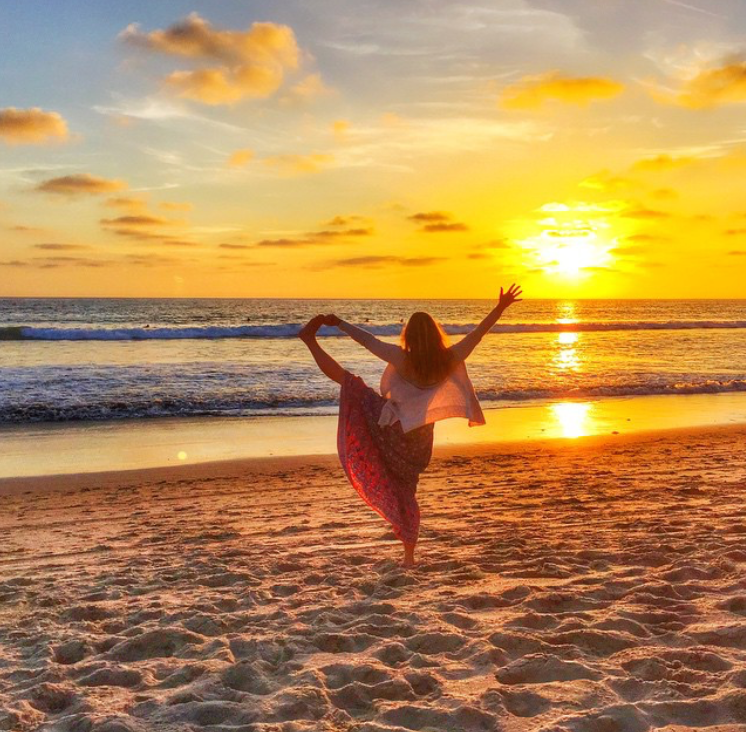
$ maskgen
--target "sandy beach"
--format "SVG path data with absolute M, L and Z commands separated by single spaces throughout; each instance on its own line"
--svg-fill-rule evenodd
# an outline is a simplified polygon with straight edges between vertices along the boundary
M 154 470 L 1 481 L 0 649 L 0 729 L 115 732 L 192 730 L 400 732 L 404 730 L 571 730 L 577 732 L 642 732 L 646 730 L 746 730 L 746 508 L 746 426 L 439 450 L 419 487 L 424 519 L 418 567 L 405 571 L 398 566 L 399 548 L 380 519 L 353 494 L 333 457 L 267 459 Z

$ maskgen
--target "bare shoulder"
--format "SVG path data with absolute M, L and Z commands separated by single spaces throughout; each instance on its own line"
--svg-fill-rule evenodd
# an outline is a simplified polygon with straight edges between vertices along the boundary
M 406 364 L 406 352 L 400 346 L 392 345 L 391 352 L 391 356 L 388 362 L 398 371 L 404 371 Z
M 448 350 L 452 357 L 454 361 L 453 366 L 457 367 L 459 363 L 463 363 L 466 359 L 465 350 L 468 344 L 464 343 L 464 338 L 462 340 L 456 343 L 449 346 Z

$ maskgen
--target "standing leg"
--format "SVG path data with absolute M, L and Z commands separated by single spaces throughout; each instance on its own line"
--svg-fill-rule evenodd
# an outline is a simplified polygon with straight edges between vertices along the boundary
M 316 333 L 322 324 L 325 316 L 317 315 L 308 322 L 299 332 L 299 336 L 309 349 L 321 371 L 329 378 L 339 384 L 343 384 L 345 369 L 320 347 L 316 339 Z
M 404 559 L 401 566 L 407 567 L 411 567 L 415 566 L 415 557 L 414 559 L 415 544 L 404 543 Z

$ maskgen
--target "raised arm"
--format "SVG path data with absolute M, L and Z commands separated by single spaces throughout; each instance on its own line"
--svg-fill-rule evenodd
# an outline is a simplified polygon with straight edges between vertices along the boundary
M 330 325 L 335 325 L 354 340 L 364 347 L 377 357 L 397 367 L 402 365 L 404 358 L 404 352 L 399 346 L 382 341 L 367 331 L 337 317 L 333 315 L 326 315 L 326 323 Z
M 521 287 L 514 284 L 505 293 L 501 287 L 500 294 L 498 303 L 488 315 L 484 318 L 482 322 L 460 341 L 452 346 L 450 350 L 454 353 L 457 359 L 462 360 L 466 360 L 482 339 L 491 329 L 497 322 L 505 310 L 513 303 L 521 300 L 520 296 L 522 293 Z

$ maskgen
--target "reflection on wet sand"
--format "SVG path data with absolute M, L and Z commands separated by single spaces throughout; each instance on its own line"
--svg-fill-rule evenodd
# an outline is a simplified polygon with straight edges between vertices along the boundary
M 559 431 L 557 436 L 568 438 L 575 438 L 598 432 L 592 424 L 593 420 L 594 402 L 561 402 L 550 405 L 551 416 L 556 420 L 555 432 Z

